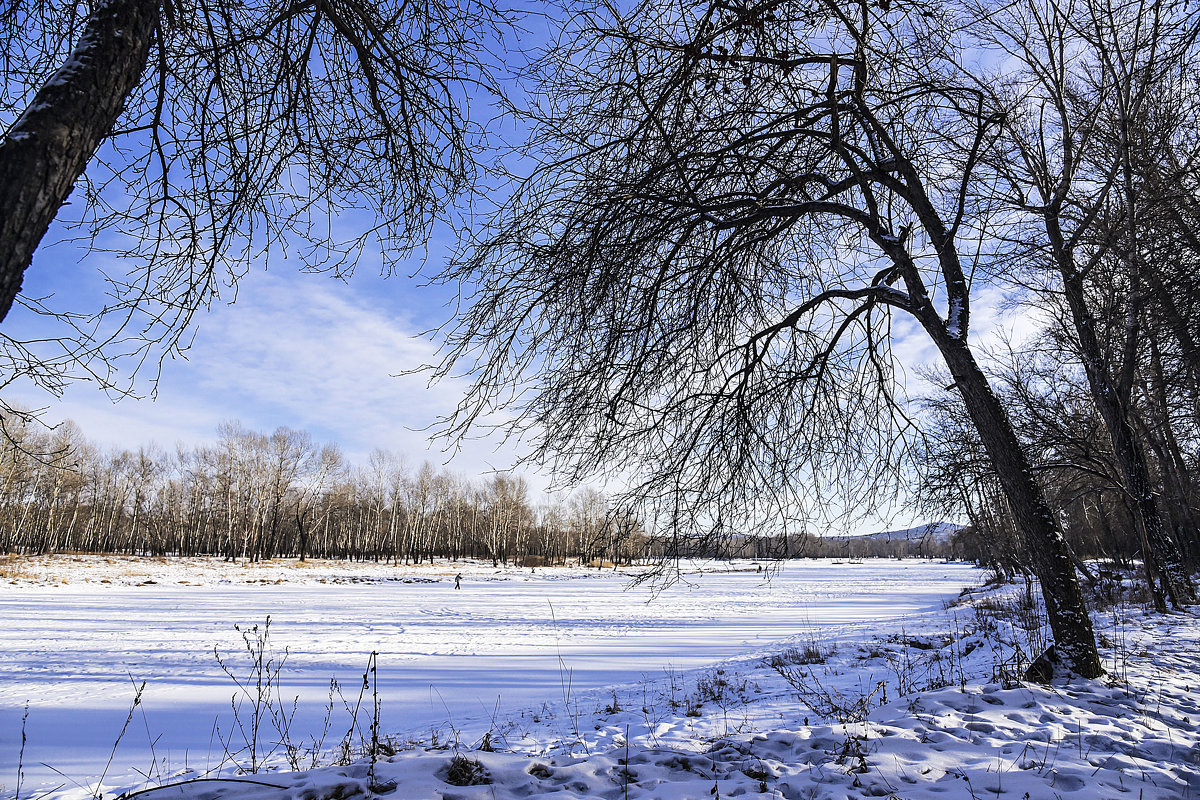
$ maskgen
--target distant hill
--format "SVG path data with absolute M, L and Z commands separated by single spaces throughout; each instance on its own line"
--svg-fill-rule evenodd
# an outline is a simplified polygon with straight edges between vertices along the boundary
M 895 542 L 896 541 L 947 543 L 952 535 L 963 526 L 945 522 L 933 522 L 906 529 L 879 532 L 862 535 L 825 537 L 829 539 L 842 540 Z

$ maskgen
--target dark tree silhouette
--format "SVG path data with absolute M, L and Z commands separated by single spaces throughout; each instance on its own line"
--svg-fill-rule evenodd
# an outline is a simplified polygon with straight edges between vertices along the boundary
M 540 66 L 545 101 L 532 115 L 533 134 L 521 157 L 536 167 L 444 278 L 473 287 L 472 305 L 450 331 L 442 375 L 469 362 L 476 383 L 449 427 L 461 431 L 499 403 L 517 412 L 515 427 L 535 436 L 539 453 L 559 460 L 573 477 L 607 468 L 635 477 L 628 501 L 651 504 L 657 527 L 673 536 L 714 535 L 794 513 L 806 494 L 829 485 L 852 498 L 903 454 L 909 422 L 893 376 L 892 326 L 924 331 L 944 361 L 999 478 L 1042 588 L 1059 656 L 1086 677 L 1102 673 L 1090 623 L 1068 548 L 1007 418 L 968 344 L 972 283 L 986 277 L 987 258 L 973 258 L 986 209 L 974 207 L 971 181 L 1001 122 L 987 112 L 982 91 L 962 76 L 953 26 L 923 6 L 818 0 L 765 0 L 680 6 L 648 0 L 620 15 L 606 5 L 573 7 L 572 26 Z
M 349 273 L 366 248 L 375 248 L 387 270 L 427 237 L 434 218 L 473 181 L 479 133 L 469 112 L 471 103 L 489 104 L 500 85 L 488 50 L 512 19 L 485 0 L 412 2 L 351 0 L 98 0 L 91 2 L 13 2 L 0 7 L 0 307 L 1 320 L 16 301 L 39 313 L 56 313 L 67 326 L 67 358 L 50 363 L 5 336 L 7 366 L 53 389 L 64 371 L 99 358 L 93 378 L 105 381 L 104 358 L 115 355 L 171 354 L 195 314 L 267 256 L 297 257 L 304 268 Z M 116 252 L 118 269 L 107 263 L 108 295 L 98 312 L 52 308 L 17 294 L 39 243 L 53 220 L 75 225 L 83 246 Z
M 1010 241 L 1016 267 L 1057 271 L 1051 290 L 1061 295 L 1094 403 L 1102 419 L 1132 508 L 1149 569 L 1175 605 L 1197 601 L 1180 547 L 1155 503 L 1155 485 L 1144 444 L 1137 431 L 1134 392 L 1146 338 L 1146 315 L 1161 268 L 1154 264 L 1163 230 L 1151 227 L 1170 201 L 1139 173 L 1194 132 L 1198 106 L 1194 100 L 1170 98 L 1170 92 L 1191 82 L 1186 70 L 1196 58 L 1200 13 L 1184 5 L 1150 0 L 1114 3 L 1097 0 L 1079 3 L 1030 0 L 1021 3 L 976 8 L 979 22 L 971 28 L 981 41 L 1006 56 L 1006 77 L 987 84 L 998 89 L 992 105 L 1005 120 L 1005 147 L 997 148 L 993 161 L 998 186 L 1012 212 L 996 232 Z M 1167 608 L 1159 592 L 1154 592 L 1161 611 Z

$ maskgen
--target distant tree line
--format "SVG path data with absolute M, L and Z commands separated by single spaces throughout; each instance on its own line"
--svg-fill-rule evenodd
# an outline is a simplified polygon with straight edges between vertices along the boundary
M 411 467 L 402 456 L 377 449 L 363 467 L 349 463 L 336 445 L 317 445 L 308 432 L 282 427 L 267 435 L 233 422 L 221 424 L 215 444 L 168 451 L 154 445 L 105 451 L 90 441 L 73 421 L 48 429 L 17 414 L 2 419 L 7 435 L 0 439 L 0 553 L 88 552 L 162 556 L 218 555 L 229 560 L 255 561 L 279 557 L 389 561 L 399 564 L 468 558 L 531 566 L 571 563 L 619 565 L 669 556 L 728 558 L 939 558 L 972 560 L 1006 577 L 1027 573 L 1016 527 L 994 475 L 955 403 L 931 403 L 938 425 L 926 454 L 921 499 L 930 512 L 964 513 L 970 522 L 947 539 L 744 535 L 687 541 L 685 549 L 651 536 L 653 526 L 621 512 L 599 491 L 581 488 L 563 499 L 532 500 L 525 478 L 505 472 L 473 479 L 423 463 Z M 1143 552 L 1129 503 L 1079 381 L 1063 356 L 1011 354 L 1002 373 L 1007 403 L 1023 410 L 1019 426 L 1031 452 L 1039 453 L 1037 470 L 1078 559 L 1104 558 L 1128 565 L 1141 562 Z M 1196 534 L 1200 500 L 1196 487 L 1196 420 L 1182 389 L 1162 383 L 1158 395 L 1143 391 L 1141 398 L 1175 396 L 1174 413 L 1140 425 L 1158 482 L 1162 512 L 1193 565 L 1199 557 Z
M 852 559 L 877 558 L 938 558 L 956 560 L 965 558 L 964 550 L 955 537 L 943 538 L 915 533 L 909 538 L 898 538 L 888 539 L 864 536 L 826 537 L 822 538 L 808 537 L 799 548 L 804 556 L 815 558 Z
M 401 456 L 381 450 L 373 452 L 365 466 L 350 465 L 336 445 L 317 445 L 309 433 L 281 427 L 270 434 L 256 433 L 235 422 L 220 425 L 215 444 L 167 451 L 155 446 L 105 451 L 88 441 L 73 421 L 47 430 L 16 415 L 3 419 L 8 435 L 0 440 L 0 552 L 35 554 L 67 551 L 186 556 L 205 554 L 255 561 L 277 557 L 312 557 L 418 563 L 435 559 L 483 558 L 497 564 L 541 565 L 571 562 L 624 565 L 645 554 L 647 539 L 638 520 L 611 513 L 604 495 L 592 489 L 580 489 L 561 502 L 532 503 L 525 478 L 503 472 L 473 481 L 425 462 L 412 469 Z
M 1 419 L 8 435 L 0 439 L 0 553 L 36 554 L 82 552 L 156 556 L 218 555 L 232 561 L 257 561 L 279 557 L 386 561 L 407 564 L 468 558 L 528 566 L 574 563 L 614 566 L 670 556 L 719 558 L 954 558 L 973 550 L 931 537 L 897 540 L 806 536 L 740 536 L 687 542 L 685 550 L 657 540 L 643 522 L 617 510 L 603 493 L 585 487 L 561 499 L 532 500 L 525 478 L 504 472 L 473 480 L 424 462 L 413 468 L 397 454 L 376 449 L 363 467 L 349 463 L 336 445 L 317 445 L 308 432 L 282 427 L 267 435 L 233 422 L 221 424 L 215 444 L 167 451 L 156 445 L 103 450 L 90 441 L 72 420 L 47 429 L 18 413 Z

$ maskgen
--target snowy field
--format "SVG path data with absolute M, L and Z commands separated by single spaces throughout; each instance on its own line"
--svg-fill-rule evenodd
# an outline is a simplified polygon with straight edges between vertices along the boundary
M 168 782 L 193 781 L 146 795 L 147 800 L 337 800 L 358 795 L 398 798 L 812 798 L 1200 798 L 1199 624 L 1192 614 L 1155 618 L 1120 603 L 1096 616 L 1112 679 L 1036 688 L 1013 681 L 1017 651 L 1038 647 L 1039 631 L 1024 626 L 1016 589 L 958 594 L 981 577 L 969 566 L 928 562 L 789 563 L 767 582 L 752 564 L 713 565 L 656 595 L 609 571 L 492 569 L 489 565 L 408 568 L 337 564 L 231 566 L 216 561 L 156 562 L 68 556 L 0 562 L 0 796 L 19 795 L 80 800 Z M 235 682 L 217 664 L 214 647 L 253 695 L 254 671 L 235 623 L 249 633 L 269 616 L 273 657 L 289 651 L 256 737 L 246 735 L 254 714 L 248 699 L 234 715 Z M 380 711 L 375 759 L 290 773 L 281 742 L 293 744 L 293 761 L 308 767 L 308 748 L 319 743 L 324 765 L 337 760 L 344 741 L 353 760 L 371 749 L 376 686 Z M 370 652 L 377 652 L 377 669 L 359 703 Z M 145 680 L 141 701 L 130 715 L 135 686 Z M 328 711 L 331 677 L 342 689 Z M 267 770 L 246 774 L 266 754 Z
M 629 589 L 629 576 L 606 570 L 495 570 L 488 564 L 397 569 L 379 565 L 312 562 L 303 567 L 260 565 L 230 567 L 219 561 L 142 561 L 67 556 L 12 563 L 0 590 L 0 783 L 15 787 L 21 715 L 29 703 L 24 762 L 30 788 L 85 782 L 102 774 L 139 683 L 146 682 L 141 704 L 119 747 L 105 782 L 126 786 L 143 774 L 215 767 L 244 739 L 234 728 L 231 700 L 236 686 L 221 670 L 212 651 L 218 648 L 247 673 L 243 643 L 234 626 L 261 625 L 270 615 L 272 644 L 290 651 L 280 675 L 283 699 L 300 698 L 290 735 L 303 743 L 324 727 L 331 678 L 339 681 L 346 700 L 355 705 L 370 651 L 377 651 L 382 730 L 417 737 L 452 734 L 478 738 L 487 728 L 547 703 L 562 712 L 565 687 L 573 706 L 589 691 L 615 684 L 628 686 L 735 657 L 770 653 L 810 627 L 844 631 L 907 614 L 933 611 L 978 577 L 968 566 L 914 562 L 847 567 L 818 562 L 786 566 L 769 581 L 747 562 L 698 573 L 654 596 L 648 587 Z M 334 745 L 351 724 L 341 700 L 336 698 L 327 744 Z M 455 572 L 463 573 L 463 589 L 452 590 Z

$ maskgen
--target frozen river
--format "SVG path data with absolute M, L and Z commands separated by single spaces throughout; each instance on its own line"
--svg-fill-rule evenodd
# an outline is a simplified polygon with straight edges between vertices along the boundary
M 463 569 L 463 590 L 453 590 L 454 566 L 409 573 L 387 570 L 388 582 L 347 582 L 345 566 L 339 582 L 322 582 L 315 567 L 298 579 L 280 570 L 256 573 L 260 582 L 249 583 L 210 564 L 203 570 L 163 564 L 153 578 L 132 582 L 104 572 L 118 568 L 80 562 L 57 577 L 0 584 L 0 796 L 13 796 L 19 758 L 24 762 L 24 798 L 56 785 L 87 785 L 108 767 L 108 779 L 209 768 L 240 742 L 230 704 L 236 685 L 218 666 L 213 647 L 228 655 L 236 675 L 249 674 L 242 639 L 233 626 L 261 625 L 269 615 L 275 656 L 289 650 L 279 677 L 284 699 L 300 697 L 290 733 L 295 742 L 321 735 L 332 678 L 353 704 L 371 651 L 377 652 L 382 731 L 470 738 L 493 723 L 537 709 L 592 702 L 607 685 L 632 686 L 724 660 L 770 653 L 791 641 L 830 638 L 895 618 L 938 609 L 962 587 L 979 581 L 979 571 L 965 565 L 915 561 L 848 564 L 803 561 L 786 564 L 768 579 L 750 566 L 694 574 L 657 594 L 610 572 L 496 570 L 479 565 Z M 348 715 L 338 702 L 325 743 L 332 746 L 346 732 Z M 116 748 L 137 685 L 145 681 L 141 702 Z M 368 577 L 384 576 L 383 567 L 368 564 L 360 569 Z M 22 720 L 26 710 L 24 755 L 20 757 Z

